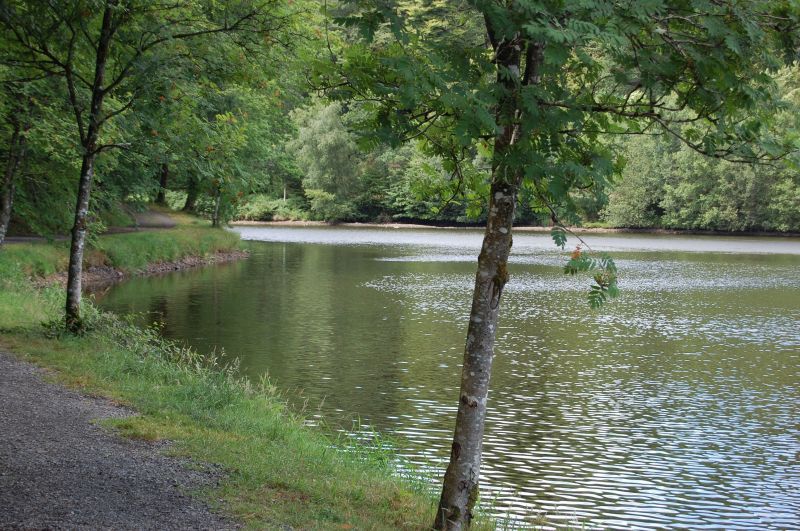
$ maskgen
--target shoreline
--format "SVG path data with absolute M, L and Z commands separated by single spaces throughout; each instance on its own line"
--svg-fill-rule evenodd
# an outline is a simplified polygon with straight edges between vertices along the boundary
M 726 231 L 691 229 L 635 228 L 607 228 L 567 227 L 567 231 L 584 234 L 648 234 L 682 236 L 758 237 L 787 238 L 800 238 L 800 232 L 750 231 Z M 336 223 L 320 221 L 233 221 L 229 225 L 235 227 L 256 227 L 260 226 L 273 227 L 334 227 L 357 228 L 394 229 L 401 230 L 405 229 L 458 230 L 484 230 L 484 225 L 431 225 L 415 223 L 388 223 L 348 222 Z M 536 233 L 549 234 L 553 227 L 533 226 L 515 226 L 512 231 L 526 233 Z
M 84 268 L 82 276 L 82 291 L 86 293 L 93 293 L 133 278 L 138 277 L 155 276 L 207 266 L 233 262 L 249 257 L 249 251 L 238 249 L 226 251 L 219 251 L 209 255 L 191 255 L 172 261 L 150 263 L 144 268 L 130 272 L 111 266 L 92 266 Z M 42 287 L 53 284 L 65 287 L 67 280 L 67 271 L 61 271 L 33 281 L 35 286 Z

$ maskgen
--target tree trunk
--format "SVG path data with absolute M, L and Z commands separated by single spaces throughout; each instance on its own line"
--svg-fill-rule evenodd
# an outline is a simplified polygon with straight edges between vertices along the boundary
M 221 193 L 218 189 L 216 193 L 214 209 L 212 217 L 212 227 L 219 227 L 219 214 L 221 199 Z
M 20 133 L 20 124 L 16 119 L 12 119 L 12 134 L 9 145 L 8 156 L 2 184 L 2 189 L 0 191 L 0 245 L 3 244 L 11 218 L 15 189 L 14 179 L 20 164 L 23 154 L 22 154 L 25 138 Z
M 82 279 L 82 261 L 85 248 L 88 212 L 91 188 L 94 174 L 94 165 L 95 155 L 91 152 L 84 155 L 81 169 L 74 225 L 72 231 L 67 284 L 66 319 L 66 329 L 75 334 L 83 330 L 83 325 L 80 314 Z
M 436 520 L 434 525 L 435 529 L 460 529 L 469 527 L 472 517 L 472 510 L 478 495 L 478 485 L 487 400 L 501 295 L 508 278 L 507 264 L 512 242 L 512 228 L 517 192 L 515 183 L 506 184 L 495 178 L 491 188 L 487 225 L 479 258 L 465 348 L 458 410 L 449 466 L 446 472 Z
M 104 87 L 106 65 L 113 33 L 112 22 L 112 12 L 117 3 L 112 0 L 108 0 L 105 6 L 103 19 L 96 51 L 95 75 L 93 83 L 88 126 L 81 139 L 83 151 L 81 171 L 79 181 L 74 223 L 72 233 L 68 271 L 65 321 L 66 329 L 74 334 L 83 331 L 83 323 L 81 317 L 81 298 L 82 264 L 86 238 L 87 220 L 92 182 L 94 174 L 94 165 L 97 154 L 97 142 L 102 121 L 102 111 L 103 101 L 106 93 Z M 73 100 L 73 105 L 79 116 L 78 103 Z
M 197 183 L 193 178 L 189 177 L 187 185 L 187 195 L 185 203 L 181 211 L 190 212 L 195 211 L 196 201 L 198 196 Z
M 498 103 L 495 118 L 500 130 L 495 138 L 488 214 L 482 249 L 479 258 L 464 354 L 458 409 L 449 465 L 446 471 L 439 505 L 434 525 L 434 529 L 461 530 L 470 526 L 478 493 L 484 427 L 501 295 L 508 278 L 507 265 L 512 243 L 512 229 L 517 195 L 522 179 L 522 167 L 508 167 L 504 161 L 512 158 L 514 149 L 520 138 L 520 113 L 517 96 L 520 85 L 539 83 L 539 68 L 543 59 L 543 48 L 537 43 L 526 44 L 521 38 L 497 39 L 488 16 L 486 22 L 488 35 L 493 47 L 498 68 L 497 81 L 504 95 Z M 521 76 L 520 67 L 525 49 L 525 74 Z
M 165 195 L 167 187 L 169 174 L 169 168 L 166 162 L 162 164 L 160 170 L 159 189 L 156 200 L 156 204 L 165 205 L 166 203 L 166 197 Z

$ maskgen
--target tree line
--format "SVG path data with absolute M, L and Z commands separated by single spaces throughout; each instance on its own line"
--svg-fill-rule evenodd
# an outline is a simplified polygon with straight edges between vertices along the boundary
M 110 42 L 111 86 L 95 93 L 108 116 L 91 117 L 93 72 L 98 51 L 86 32 L 98 23 L 103 2 L 27 2 L 8 2 L 3 8 L 2 115 L 0 152 L 4 157 L 0 239 L 11 225 L 12 232 L 50 236 L 71 230 L 77 198 L 72 179 L 80 169 L 87 142 L 96 144 L 92 150 L 93 192 L 86 223 L 90 237 L 111 225 L 128 223 L 127 213 L 152 201 L 208 216 L 216 223 L 234 220 L 402 221 L 444 224 L 482 224 L 486 221 L 485 184 L 490 167 L 486 148 L 462 154 L 457 169 L 423 137 L 399 145 L 361 127 L 368 112 L 363 106 L 322 99 L 310 79 L 309 63 L 345 47 L 358 36 L 353 28 L 327 23 L 315 3 L 237 2 L 213 14 L 202 2 L 121 4 L 108 12 L 120 16 Z M 613 148 L 618 156 L 613 177 L 570 191 L 566 206 L 557 205 L 560 218 L 572 225 L 741 231 L 800 232 L 800 175 L 790 163 L 729 162 L 704 156 L 676 138 L 655 130 L 652 135 L 629 137 L 607 135 L 596 140 Z M 770 123 L 784 143 L 796 138 L 800 82 L 795 64 L 782 70 L 776 89 L 784 106 Z M 538 204 L 534 192 L 523 189 L 515 218 L 518 224 L 552 225 L 552 212 Z M 452 11 L 435 3 L 424 10 L 410 3 L 402 9 L 409 19 L 425 18 L 434 30 L 447 23 Z M 186 17 L 166 27 L 146 18 L 156 14 Z M 93 119 L 99 122 L 98 140 L 87 130 Z M 136 36 L 149 35 L 150 39 L 134 44 Z

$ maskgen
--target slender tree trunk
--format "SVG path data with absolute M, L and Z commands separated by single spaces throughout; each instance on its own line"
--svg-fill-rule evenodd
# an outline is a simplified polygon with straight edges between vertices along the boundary
M 12 119 L 12 134 L 9 145 L 8 156 L 2 184 L 2 189 L 0 191 L 0 245 L 3 244 L 11 218 L 15 189 L 15 184 L 14 179 L 20 164 L 23 154 L 23 149 L 25 138 L 20 133 L 20 124 L 16 119 Z
M 195 211 L 196 202 L 198 195 L 197 182 L 192 178 L 190 176 L 187 185 L 187 195 L 185 203 L 181 211 L 190 212 Z
M 169 167 L 166 162 L 162 164 L 160 169 L 159 184 L 159 189 L 156 200 L 156 204 L 165 205 L 166 203 L 166 195 L 165 197 L 168 182 L 169 172 Z
M 74 223 L 72 233 L 67 283 L 67 296 L 65 310 L 65 322 L 67 330 L 73 333 L 79 333 L 84 329 L 81 317 L 81 296 L 82 264 L 86 241 L 87 221 L 97 148 L 97 142 L 102 121 L 102 109 L 105 92 L 104 86 L 106 65 L 113 33 L 112 24 L 112 11 L 117 2 L 108 0 L 105 6 L 104 15 L 96 50 L 95 74 L 93 83 L 88 126 L 82 140 L 83 155 L 79 181 Z M 79 105 L 74 100 L 73 106 Z
M 221 193 L 218 189 L 216 193 L 214 209 L 212 217 L 212 227 L 219 227 L 219 214 L 221 199 Z
M 517 183 L 505 183 L 495 177 L 492 184 L 487 225 L 479 258 L 465 348 L 458 410 L 449 466 L 446 472 L 435 525 L 435 529 L 460 529 L 469 527 L 472 517 L 472 511 L 478 495 L 479 477 L 486 409 L 501 295 L 508 278 L 507 265 L 512 243 L 512 229 L 517 193 Z
M 481 252 L 479 256 L 463 362 L 458 411 L 449 464 L 444 477 L 442 492 L 434 525 L 435 529 L 459 530 L 469 528 L 473 517 L 472 513 L 478 494 L 483 438 L 489 387 L 501 296 L 509 277 L 507 270 L 508 258 L 512 244 L 512 229 L 517 195 L 522 179 L 522 169 L 509 167 L 503 161 L 512 155 L 520 136 L 520 111 L 518 105 L 518 90 L 521 85 L 539 83 L 538 73 L 543 57 L 543 48 L 535 43 L 527 44 L 521 39 L 497 39 L 487 17 L 487 31 L 494 50 L 498 67 L 497 84 L 502 88 L 504 96 L 498 103 L 495 122 L 501 127 L 494 144 L 494 157 L 487 223 Z M 525 75 L 521 77 L 520 66 L 525 52 Z
M 73 333 L 79 333 L 83 328 L 80 311 L 82 283 L 82 261 L 85 248 L 88 212 L 91 188 L 94 174 L 94 167 L 95 155 L 91 152 L 84 155 L 81 169 L 74 224 L 72 230 L 67 286 L 66 319 L 66 328 Z

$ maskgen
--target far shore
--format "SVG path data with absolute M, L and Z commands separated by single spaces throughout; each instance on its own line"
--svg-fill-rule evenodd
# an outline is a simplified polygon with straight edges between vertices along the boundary
M 350 222 L 335 223 L 320 221 L 234 221 L 229 224 L 235 226 L 265 226 L 288 227 L 341 227 L 395 229 L 460 229 L 469 230 L 484 229 L 483 225 L 433 225 L 413 223 L 384 223 Z M 678 235 L 728 236 L 751 237 L 800 237 L 799 232 L 739 231 L 733 232 L 727 231 L 680 229 L 644 228 L 601 228 L 567 227 L 568 231 L 579 233 L 612 234 L 645 234 Z M 517 232 L 534 233 L 549 233 L 553 227 L 535 226 L 515 226 L 513 230 Z

